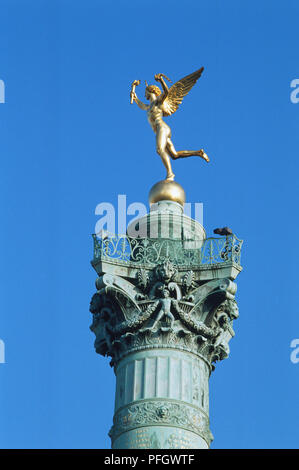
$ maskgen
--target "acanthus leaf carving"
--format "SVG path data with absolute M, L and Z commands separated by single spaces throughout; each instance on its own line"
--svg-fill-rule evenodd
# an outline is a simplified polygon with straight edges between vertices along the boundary
M 92 298 L 90 309 L 94 317 L 91 328 L 96 335 L 95 347 L 100 354 L 113 356 L 113 364 L 126 354 L 131 351 L 157 345 L 168 346 L 183 349 L 205 357 L 210 364 L 228 356 L 229 351 L 228 342 L 234 334 L 232 328 L 232 320 L 238 317 L 237 305 L 234 299 L 235 285 L 228 279 L 210 281 L 200 285 L 195 283 L 192 271 L 188 271 L 179 279 L 177 267 L 167 259 L 151 271 L 141 270 L 137 272 L 135 285 L 117 276 L 104 276 L 97 281 L 97 285 L 100 289 Z

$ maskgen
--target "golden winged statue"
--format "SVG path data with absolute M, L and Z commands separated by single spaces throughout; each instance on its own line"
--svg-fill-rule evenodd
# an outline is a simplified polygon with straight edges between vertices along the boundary
M 132 84 L 130 96 L 131 102 L 135 101 L 140 108 L 147 111 L 148 120 L 152 128 L 156 135 L 156 149 L 161 158 L 163 163 L 166 168 L 167 172 L 166 180 L 173 181 L 175 176 L 172 170 L 170 158 L 174 160 L 194 156 L 199 156 L 209 163 L 209 158 L 203 149 L 195 151 L 182 150 L 177 152 L 171 140 L 171 128 L 161 119 L 165 116 L 169 116 L 176 112 L 183 99 L 188 93 L 202 74 L 204 69 L 203 67 L 198 70 L 183 78 L 178 81 L 169 88 L 166 84 L 164 78 L 171 82 L 170 79 L 161 73 L 155 75 L 154 79 L 162 85 L 163 93 L 158 86 L 146 84 L 145 97 L 150 103 L 146 104 L 139 100 L 135 92 L 136 86 L 140 85 L 140 80 L 135 80 Z

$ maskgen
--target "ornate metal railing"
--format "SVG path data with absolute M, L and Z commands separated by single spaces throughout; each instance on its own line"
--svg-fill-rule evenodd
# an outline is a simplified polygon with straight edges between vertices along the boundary
M 107 234 L 104 238 L 100 238 L 96 235 L 93 235 L 94 245 L 94 261 L 99 260 L 105 260 L 116 261 L 122 263 L 145 264 L 156 264 L 167 258 L 179 265 L 188 265 L 192 266 L 200 264 L 205 265 L 211 265 L 229 263 L 233 262 L 240 265 L 241 249 L 243 241 L 239 239 L 234 235 L 218 238 L 208 238 L 203 241 L 193 240 L 185 240 L 137 238 L 133 238 L 123 235 L 113 235 Z
M 213 264 L 229 262 L 233 262 L 240 265 L 241 257 L 241 249 L 243 240 L 238 239 L 234 234 L 225 237 L 217 238 L 207 238 L 204 242 L 201 248 L 201 264 Z

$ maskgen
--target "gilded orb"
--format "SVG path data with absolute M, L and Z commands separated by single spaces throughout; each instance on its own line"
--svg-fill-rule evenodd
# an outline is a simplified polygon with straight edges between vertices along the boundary
M 156 203 L 160 201 L 166 201 L 164 200 L 172 201 L 176 202 L 183 206 L 186 199 L 185 192 L 182 186 L 176 182 L 172 181 L 162 180 L 155 184 L 151 189 L 149 195 L 149 203 L 152 204 Z

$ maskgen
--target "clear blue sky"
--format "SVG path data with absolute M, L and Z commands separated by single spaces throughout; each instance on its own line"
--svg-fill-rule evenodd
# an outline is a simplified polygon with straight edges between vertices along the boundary
M 0 77 L 6 84 L 6 104 L 0 104 L 1 199 L 0 268 L 0 337 L 6 344 L 6 364 L 0 364 L 0 446 L 12 448 L 110 448 L 108 434 L 113 414 L 114 376 L 108 360 L 95 354 L 88 310 L 96 276 L 89 263 L 92 256 L 92 233 L 97 220 L 94 211 L 97 204 L 104 201 L 116 203 L 118 194 L 126 194 L 128 202 L 146 202 L 149 188 L 165 174 L 155 150 L 154 136 L 142 112 L 129 104 L 129 84 L 136 78 L 153 82 L 154 73 L 162 72 L 176 80 L 202 66 L 206 70 L 179 111 L 169 119 L 177 149 L 204 147 L 211 159 L 209 166 L 197 158 L 173 163 L 177 179 L 185 188 L 189 202 L 204 202 L 204 225 L 210 236 L 214 227 L 229 225 L 244 242 L 242 261 L 244 269 L 238 279 L 239 318 L 235 323 L 236 336 L 231 342 L 231 357 L 218 365 L 210 380 L 211 429 L 215 437 L 213 448 L 298 448 L 298 405 L 299 365 L 290 361 L 290 341 L 299 337 L 298 279 L 298 190 L 299 104 L 290 102 L 291 81 L 299 77 L 298 0 L 161 1 L 35 0 L 1 0 Z M 138 93 L 143 98 L 144 85 Z

